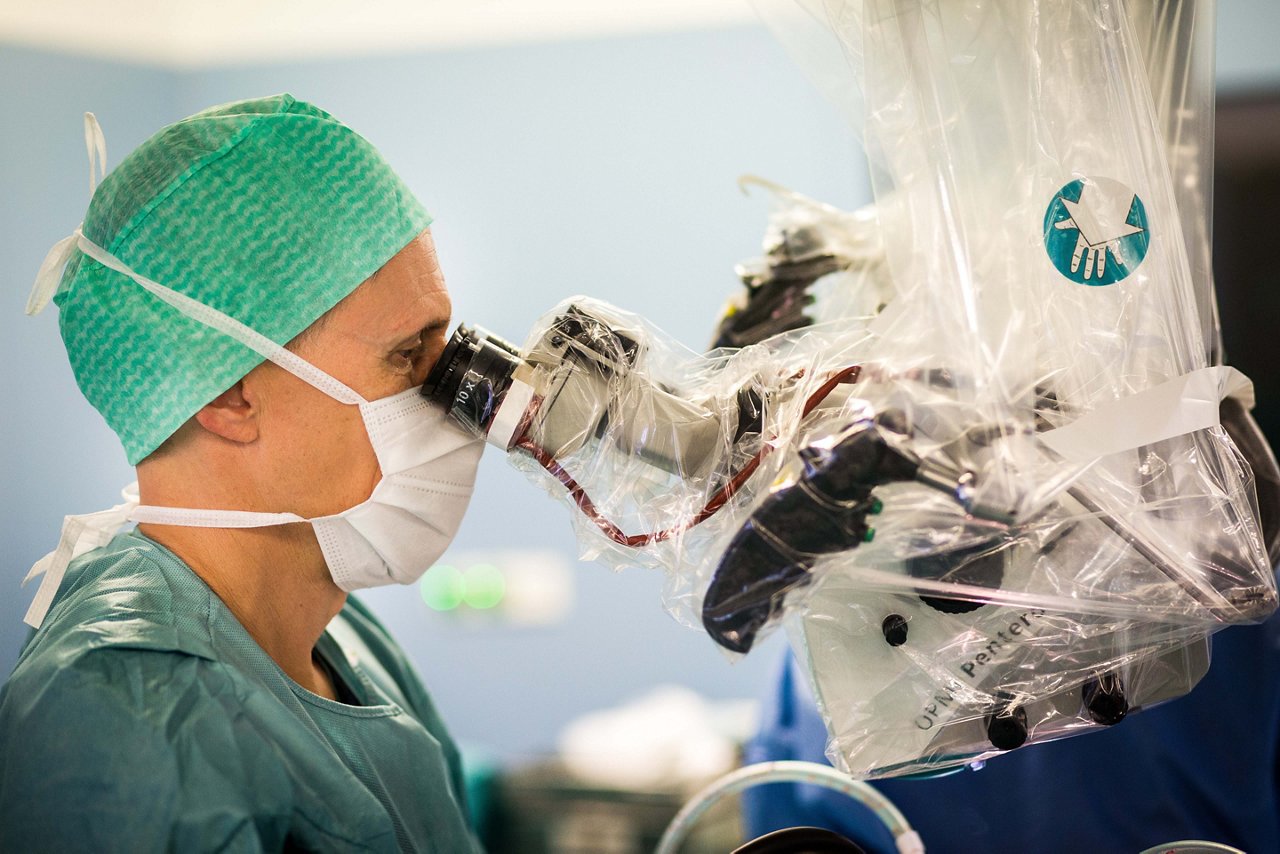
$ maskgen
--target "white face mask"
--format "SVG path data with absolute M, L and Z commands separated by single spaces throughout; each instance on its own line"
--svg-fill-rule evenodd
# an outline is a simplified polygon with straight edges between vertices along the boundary
M 188 509 L 142 505 L 132 509 L 128 518 L 134 522 L 197 527 L 230 528 L 262 527 L 306 521 L 312 524 L 334 582 L 346 591 L 394 583 L 413 584 L 441 556 L 455 535 L 470 500 L 483 443 L 453 424 L 414 389 L 359 405 L 362 418 L 382 471 L 382 477 L 367 500 L 338 514 L 307 519 L 294 514 Z
M 44 618 L 70 559 L 106 543 L 124 521 L 209 528 L 247 528 L 306 522 L 312 525 L 334 582 L 346 591 L 393 583 L 412 584 L 438 559 L 455 536 L 471 496 L 483 442 L 452 423 L 443 411 L 430 405 L 416 388 L 370 402 L 323 371 L 230 317 L 139 275 L 77 232 L 77 247 L 94 259 L 123 274 L 191 318 L 232 337 L 341 403 L 358 406 L 383 476 L 368 499 L 340 513 L 308 519 L 295 514 L 192 509 L 138 505 L 136 489 L 125 489 L 125 502 L 108 511 L 66 518 L 59 547 L 34 566 L 26 579 L 46 574 L 25 620 L 36 627 Z

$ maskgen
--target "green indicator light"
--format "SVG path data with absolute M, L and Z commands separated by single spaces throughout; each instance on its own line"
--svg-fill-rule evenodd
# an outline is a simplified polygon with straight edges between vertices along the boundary
M 444 612 L 456 609 L 464 598 L 464 580 L 462 574 L 456 567 L 441 564 L 432 567 L 420 580 L 420 593 L 425 604 L 431 609 Z
M 867 528 L 863 538 L 864 542 L 868 543 L 872 542 L 875 536 L 876 532 L 875 528 Z
M 505 597 L 505 577 L 499 568 L 491 564 L 477 564 L 468 569 L 463 577 L 464 585 L 463 598 L 468 607 L 478 610 L 486 610 L 497 606 Z
M 884 505 L 880 499 L 874 498 L 868 513 L 875 515 L 880 514 L 883 510 Z

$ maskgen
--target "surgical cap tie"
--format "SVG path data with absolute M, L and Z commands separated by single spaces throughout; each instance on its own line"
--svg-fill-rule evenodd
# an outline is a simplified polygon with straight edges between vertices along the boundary
M 77 247 L 77 238 L 81 236 L 82 223 L 73 234 L 57 242 L 48 253 L 39 270 L 24 311 L 29 316 L 38 315 L 48 304 L 54 295 L 61 280 L 63 271 Z M 91 201 L 99 183 L 105 178 L 106 164 L 106 147 L 104 134 L 93 112 L 85 112 L 84 117 L 85 142 L 89 163 L 89 196 Z
M 86 112 L 84 116 L 85 141 L 89 159 L 90 170 L 89 175 L 89 195 L 91 200 L 97 186 L 105 177 L 106 171 L 106 147 L 104 134 L 93 112 Z
M 139 503 L 138 487 L 136 481 L 122 490 L 123 502 L 109 509 L 87 514 L 66 517 L 57 547 L 34 565 L 23 580 L 22 585 L 41 575 L 45 576 L 24 618 L 24 622 L 33 627 L 39 627 L 53 602 L 69 563 L 76 558 L 110 542 L 116 532 L 128 519 Z
M 24 311 L 29 316 L 35 316 L 41 313 L 52 299 L 60 283 L 64 269 L 77 247 L 77 239 L 81 235 L 78 227 L 74 233 L 54 244 L 44 260 L 38 272 Z

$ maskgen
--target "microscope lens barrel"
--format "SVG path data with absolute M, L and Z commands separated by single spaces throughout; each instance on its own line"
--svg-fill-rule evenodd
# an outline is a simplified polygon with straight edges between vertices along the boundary
M 522 362 L 515 347 L 482 329 L 460 325 L 451 338 L 421 389 L 421 394 L 446 410 L 455 421 L 483 438 L 488 434 L 495 414 L 512 382 L 512 375 Z

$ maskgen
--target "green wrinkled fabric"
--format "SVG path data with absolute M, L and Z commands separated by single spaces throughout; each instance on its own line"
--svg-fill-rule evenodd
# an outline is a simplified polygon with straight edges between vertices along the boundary
M 458 753 L 407 660 L 367 609 L 351 598 L 316 646 L 334 675 L 361 705 L 342 705 L 312 694 L 290 680 L 256 644 L 212 591 L 177 557 L 138 533 L 127 533 L 72 563 L 47 620 L 29 641 L 0 696 L 0 851 L 383 851 L 468 852 L 479 848 L 466 825 Z
M 372 144 L 322 110 L 285 95 L 214 107 L 163 129 L 132 152 L 97 188 L 83 222 L 83 234 L 139 273 L 229 315 L 283 345 L 358 286 L 430 224 L 430 217 Z M 244 346 L 184 316 L 121 275 L 78 253 L 68 264 L 57 293 L 61 331 L 79 387 L 121 439 L 131 465 L 144 458 L 205 404 L 239 380 L 263 359 Z

